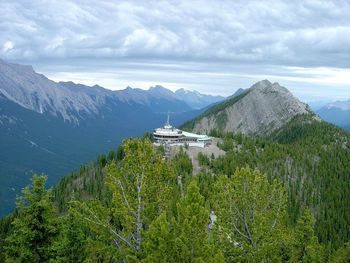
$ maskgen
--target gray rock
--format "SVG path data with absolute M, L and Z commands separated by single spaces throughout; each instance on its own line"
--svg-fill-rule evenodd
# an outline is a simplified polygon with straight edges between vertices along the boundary
M 242 98 L 233 104 L 214 114 L 202 118 L 195 123 L 194 127 L 194 131 L 201 133 L 207 133 L 214 129 L 218 129 L 230 132 L 246 134 L 267 135 L 284 125 L 296 115 L 309 113 L 308 106 L 297 99 L 285 88 L 276 83 L 272 83 L 267 80 L 263 80 L 253 85 Z

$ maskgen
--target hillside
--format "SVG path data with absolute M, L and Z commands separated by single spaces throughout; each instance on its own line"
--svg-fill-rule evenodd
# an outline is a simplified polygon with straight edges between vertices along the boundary
M 344 244 L 350 240 L 350 174 L 350 134 L 342 129 L 322 121 L 303 104 L 299 104 L 286 90 L 282 89 L 284 97 L 292 100 L 282 105 L 291 105 L 292 109 L 284 108 L 284 120 L 280 127 L 246 134 L 229 132 L 215 128 L 211 130 L 211 135 L 222 139 L 214 140 L 215 151 L 191 151 L 188 157 L 186 149 L 174 149 L 171 162 L 162 161 L 163 148 L 153 148 L 148 140 L 128 140 L 117 150 L 99 156 L 95 162 L 91 162 L 65 177 L 53 188 L 53 204 L 58 210 L 56 216 L 64 225 L 68 216 L 74 218 L 74 227 L 84 232 L 79 236 L 90 244 L 83 248 L 90 253 L 78 255 L 95 260 L 96 255 L 104 259 L 123 260 L 131 255 L 135 258 L 156 261 L 169 255 L 158 254 L 164 249 L 158 250 L 159 240 L 170 245 L 165 250 L 178 262 L 182 262 L 192 237 L 187 227 L 197 225 L 195 237 L 207 237 L 198 242 L 199 258 L 205 258 L 209 262 L 240 261 L 269 261 L 272 255 L 276 262 L 297 262 L 312 258 L 312 262 L 328 262 L 337 257 L 344 257 Z M 258 87 L 258 92 L 272 86 L 266 82 L 255 85 L 244 93 L 209 108 L 199 119 L 208 114 L 215 114 L 242 101 Z M 9 224 L 14 217 L 23 217 L 21 213 L 0 221 L 0 236 L 17 238 Z M 111 245 L 111 241 L 119 242 L 121 238 L 134 245 Z M 254 105 L 259 108 L 262 100 L 256 95 Z M 143 172 L 147 174 L 145 184 L 139 185 Z M 272 84 L 278 96 L 282 88 Z M 297 112 L 298 106 L 305 106 L 305 112 Z M 4 250 L 4 243 L 0 241 L 0 255 Z M 8 256 L 19 257 L 15 249 L 12 255 L 6 252 Z M 137 233 L 145 238 L 134 239 Z M 142 190 L 142 199 L 136 198 Z M 206 243 L 210 234 L 212 243 Z M 138 211 L 142 211 L 142 217 L 138 217 Z M 142 224 L 137 223 L 140 218 L 144 220 Z M 136 247 L 145 241 L 147 245 Z M 145 205 L 137 205 L 142 200 Z M 182 221 L 185 216 L 190 218 Z M 212 252 L 205 253 L 210 248 Z
M 337 246 L 350 239 L 350 229 L 346 227 L 350 221 L 349 183 L 350 153 L 350 135 L 336 126 L 315 120 L 311 115 L 299 115 L 293 119 L 266 139 L 256 139 L 239 135 L 232 135 L 226 136 L 222 148 L 227 151 L 225 158 L 220 158 L 211 162 L 210 166 L 214 172 L 224 171 L 229 174 L 234 172 L 236 168 L 246 165 L 256 167 L 267 174 L 270 179 L 277 178 L 283 181 L 288 187 L 288 211 L 294 223 L 304 206 L 310 208 L 316 220 L 316 232 L 320 241 L 325 243 L 330 242 Z
M 282 87 L 277 83 L 272 83 L 267 80 L 263 80 L 255 84 L 247 90 L 242 90 L 237 96 L 233 96 L 225 101 L 210 108 L 198 117 L 184 124 L 182 128 L 201 133 L 208 133 L 212 130 L 216 129 L 221 131 L 255 135 L 268 135 L 285 124 L 295 116 L 299 114 L 307 113 L 310 111 L 307 105 L 296 99 L 286 88 Z
M 326 244 L 331 241 L 333 247 L 338 247 L 345 242 L 350 239 L 350 229 L 343 226 L 350 225 L 350 176 L 348 172 L 350 165 L 350 134 L 335 126 L 314 119 L 312 115 L 301 115 L 294 118 L 281 128 L 265 139 L 258 139 L 243 135 L 221 134 L 223 141 L 217 145 L 227 153 L 213 159 L 204 155 L 190 157 L 208 174 L 233 174 L 239 168 L 247 166 L 261 170 L 267 175 L 269 179 L 275 178 L 287 185 L 288 193 L 288 211 L 291 222 L 295 223 L 304 207 L 310 208 L 316 220 L 315 229 L 320 241 Z M 104 179 L 104 170 L 102 165 L 108 162 L 100 160 L 110 159 L 117 154 L 110 154 L 109 158 L 100 156 L 98 163 L 102 166 L 96 170 L 91 165 L 83 168 L 72 176 L 61 181 L 55 190 L 55 197 L 58 201 L 62 210 L 73 190 L 80 196 L 104 196 L 100 179 L 96 180 L 91 175 Z M 179 160 L 175 158 L 175 163 Z

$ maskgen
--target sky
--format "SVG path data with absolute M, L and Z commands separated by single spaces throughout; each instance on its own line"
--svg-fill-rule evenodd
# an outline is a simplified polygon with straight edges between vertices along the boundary
M 350 99 L 350 0 L 335 0 L 251 1 L 247 0 L 215 1 L 184 1 L 109 1 L 23 0 L 0 0 L 0 58 L 10 62 L 33 65 L 35 70 L 56 81 L 72 81 L 89 85 L 97 84 L 109 89 L 123 89 L 128 86 L 145 89 L 158 84 L 173 90 L 183 88 L 209 94 L 231 95 L 239 88 L 247 88 L 262 79 L 278 82 L 303 101 L 326 101 Z

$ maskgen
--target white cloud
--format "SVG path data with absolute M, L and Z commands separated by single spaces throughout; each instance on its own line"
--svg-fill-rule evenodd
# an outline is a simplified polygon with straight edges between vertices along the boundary
M 12 49 L 14 48 L 14 44 L 10 41 L 6 41 L 3 45 L 2 51 L 5 53 L 6 53 Z
M 177 58 L 190 60 L 199 59 L 227 60 L 249 62 L 256 61 L 287 65 L 305 63 L 320 66 L 337 66 L 338 62 L 344 66 L 349 66 L 347 62 L 332 59 L 332 53 L 337 52 L 348 58 L 350 46 L 349 30 L 350 6 L 349 2 L 343 1 L 321 3 L 317 1 L 227 1 L 179 1 L 175 2 L 149 1 L 120 1 L 116 2 L 102 1 L 59 1 L 13 2 L 9 0 L 0 3 L 0 16 L 6 18 L 1 20 L 0 27 L 4 32 L 0 39 L 9 34 L 20 43 L 17 48 L 17 52 L 7 58 L 14 59 L 29 51 L 38 59 L 61 57 L 130 57 L 141 56 L 146 57 Z M 3 52 L 1 56 L 7 57 Z
M 278 0 L 262 1 L 258 0 L 186 1 L 134 1 L 52 0 L 22 1 L 2 0 L 0 4 L 0 45 L 0 57 L 8 60 L 33 64 L 51 76 L 71 77 L 89 84 L 95 82 L 110 88 L 123 88 L 126 83 L 142 86 L 151 83 L 168 83 L 174 88 L 187 86 L 217 93 L 227 94 L 237 87 L 246 87 L 259 78 L 270 78 L 301 87 L 302 82 L 314 85 L 314 93 L 317 85 L 333 85 L 346 90 L 349 83 L 347 76 L 350 65 L 350 1 L 330 1 L 301 0 L 291 1 Z M 72 65 L 72 61 L 88 64 L 88 70 L 77 64 Z M 81 74 L 79 76 L 59 75 L 61 72 Z M 102 77 L 102 73 L 111 74 Z

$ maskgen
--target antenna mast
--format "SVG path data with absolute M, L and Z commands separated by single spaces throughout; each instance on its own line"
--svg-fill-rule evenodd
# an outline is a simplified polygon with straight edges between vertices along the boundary
M 167 121 L 166 125 L 169 126 L 170 126 L 169 119 L 170 118 L 169 115 L 169 110 L 167 116 Z

